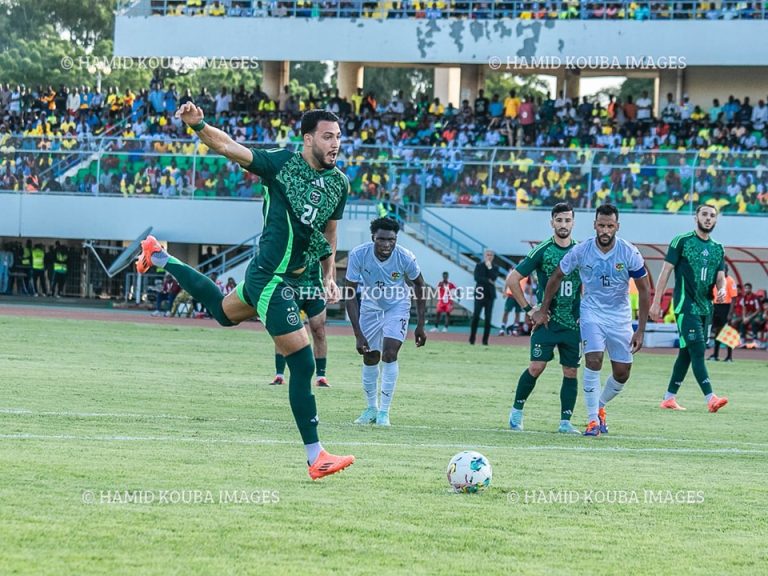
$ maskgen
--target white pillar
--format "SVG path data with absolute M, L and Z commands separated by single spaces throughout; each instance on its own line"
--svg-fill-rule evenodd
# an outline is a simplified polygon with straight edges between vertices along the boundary
M 268 95 L 270 99 L 277 101 L 283 91 L 283 87 L 287 85 L 290 80 L 290 61 L 262 61 L 263 76 L 262 81 L 262 90 Z
M 461 67 L 435 67 L 434 88 L 434 97 L 439 98 L 441 103 L 446 106 L 451 102 L 456 109 L 460 106 L 460 89 Z
M 364 67 L 362 63 L 358 62 L 339 62 L 337 69 L 337 85 L 340 97 L 349 100 L 352 95 L 356 93 L 357 88 L 362 88 L 364 79 Z

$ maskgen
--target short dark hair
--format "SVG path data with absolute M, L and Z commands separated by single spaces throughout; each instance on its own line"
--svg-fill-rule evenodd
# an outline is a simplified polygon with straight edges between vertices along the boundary
M 312 133 L 315 131 L 319 122 L 324 121 L 339 123 L 340 121 L 336 114 L 328 110 L 313 109 L 307 111 L 302 115 L 300 123 L 302 136 Z
M 707 208 L 712 208 L 715 212 L 717 215 L 719 212 L 718 207 L 706 204 L 699 204 L 696 209 L 695 215 L 699 215 L 698 214 L 702 209 Z
M 371 222 L 370 227 L 370 231 L 373 236 L 378 230 L 394 231 L 392 232 L 398 233 L 400 230 L 400 226 L 398 222 L 394 219 L 390 217 L 382 217 L 376 219 Z
M 601 215 L 608 216 L 615 215 L 617 220 L 619 219 L 619 213 L 618 209 L 615 205 L 611 204 L 603 204 L 596 209 L 596 218 Z
M 551 215 L 553 218 L 558 214 L 566 212 L 573 212 L 573 208 L 571 204 L 567 202 L 559 202 L 553 207 L 551 211 Z

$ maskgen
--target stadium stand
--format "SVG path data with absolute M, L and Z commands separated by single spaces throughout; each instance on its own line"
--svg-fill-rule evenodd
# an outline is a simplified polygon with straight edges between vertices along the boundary
M 304 109 L 324 106 L 341 114 L 345 138 L 338 164 L 350 176 L 354 199 L 379 200 L 388 192 L 396 203 L 467 205 L 523 209 L 551 205 L 565 198 L 583 208 L 610 201 L 625 209 L 679 212 L 702 200 L 726 212 L 756 214 L 768 212 L 768 107 L 762 99 L 756 104 L 730 96 L 722 107 L 717 99 L 705 113 L 686 96 L 677 104 L 670 96 L 654 118 L 646 95 L 638 95 L 647 111 L 644 115 L 630 97 L 623 103 L 613 97 L 605 107 L 586 98 L 581 103 L 560 97 L 528 101 L 511 93 L 505 100 L 480 94 L 471 105 L 466 99 L 458 110 L 423 97 L 412 103 L 401 94 L 386 103 L 369 94 L 351 103 L 325 90 L 303 101 L 289 94 L 280 107 L 257 87 L 247 92 L 243 85 L 232 90 L 222 86 L 214 96 L 205 88 L 193 99 L 204 108 L 209 121 L 231 134 L 236 140 L 266 147 L 299 146 L 298 118 Z M 186 196 L 249 198 L 261 196 L 259 179 L 211 155 L 172 114 L 179 104 L 194 98 L 188 90 L 180 96 L 174 86 L 155 83 L 147 90 L 108 88 L 105 94 L 87 87 L 0 87 L 0 185 L 1 189 L 31 192 L 49 191 L 88 194 Z
M 586 2 L 578 0 L 555 1 L 551 2 L 470 0 L 459 2 L 440 0 L 431 1 L 417 0 L 392 0 L 357 2 L 330 0 L 319 1 L 305 0 L 148 0 L 151 15 L 183 16 L 238 17 L 356 18 L 394 19 L 399 18 L 433 19 L 448 18 L 491 19 L 509 18 L 525 20 L 679 20 L 702 19 L 766 19 L 766 6 L 764 2 L 668 2 L 635 0 Z

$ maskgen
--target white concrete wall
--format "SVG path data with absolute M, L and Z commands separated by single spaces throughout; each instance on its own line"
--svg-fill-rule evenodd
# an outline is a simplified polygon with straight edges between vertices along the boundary
M 0 236 L 13 236 L 76 239 L 131 240 L 150 225 L 159 238 L 178 243 L 213 244 L 235 244 L 259 232 L 263 225 L 261 201 L 199 200 L 168 200 L 153 198 L 118 198 L 0 193 Z M 433 212 L 500 253 L 518 255 L 527 253 L 531 241 L 540 241 L 551 234 L 548 211 L 523 211 L 477 208 L 431 208 Z M 633 242 L 666 244 L 674 236 L 693 227 L 693 216 L 685 214 L 643 214 L 623 213 L 620 218 L 621 227 L 620 234 Z M 768 218 L 731 216 L 721 216 L 717 229 L 717 238 L 726 245 L 768 248 L 768 236 L 764 232 Z M 348 210 L 348 216 L 339 227 L 339 250 L 348 250 L 369 238 L 368 223 L 365 219 L 349 217 L 352 210 Z M 593 212 L 577 212 L 574 238 L 581 240 L 592 235 Z
M 765 21 L 651 21 L 639 22 L 607 21 L 523 21 L 503 19 L 482 21 L 461 19 L 421 20 L 411 19 L 374 20 L 269 18 L 135 17 L 120 15 L 116 17 L 115 55 L 136 57 L 165 56 L 192 56 L 234 58 L 250 57 L 259 60 L 325 60 L 370 62 L 488 64 L 491 57 L 499 57 L 505 66 L 508 58 L 547 57 L 564 61 L 570 57 L 616 57 L 623 65 L 627 58 L 683 58 L 687 65 L 762 66 L 768 64 L 765 36 Z

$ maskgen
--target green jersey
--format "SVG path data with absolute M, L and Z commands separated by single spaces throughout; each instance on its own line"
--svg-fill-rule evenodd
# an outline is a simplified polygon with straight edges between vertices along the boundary
M 541 303 L 549 277 L 558 267 L 562 259 L 576 243 L 572 240 L 569 246 L 563 248 L 556 243 L 553 237 L 534 247 L 516 269 L 523 277 L 528 276 L 536 270 L 538 280 L 537 293 L 537 299 Z M 578 270 L 574 270 L 561 281 L 560 287 L 551 304 L 550 308 L 551 320 L 563 327 L 569 329 L 579 329 L 579 322 L 581 287 L 581 280 Z
M 718 272 L 725 269 L 724 250 L 723 245 L 711 239 L 704 242 L 694 231 L 675 237 L 671 243 L 666 254 L 665 261 L 674 266 L 675 278 L 674 296 L 675 314 L 686 313 L 697 315 L 707 316 L 712 313 L 713 307 L 712 294 Z
M 327 170 L 316 171 L 306 162 L 301 154 L 282 149 L 262 150 L 252 149 L 253 162 L 245 169 L 263 178 L 266 189 L 264 197 L 264 226 L 259 245 L 259 268 L 267 273 L 280 274 L 291 272 L 307 267 L 311 262 L 318 262 L 331 254 L 331 249 L 323 234 L 329 220 L 338 220 L 342 218 L 349 188 L 347 177 L 337 167 Z

